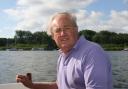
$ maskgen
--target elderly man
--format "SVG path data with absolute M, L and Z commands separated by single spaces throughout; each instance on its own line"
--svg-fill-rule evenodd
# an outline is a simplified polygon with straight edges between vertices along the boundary
M 49 26 L 48 33 L 56 43 L 59 48 L 60 55 L 58 59 L 57 68 L 57 80 L 56 82 L 44 83 L 34 83 L 25 76 L 23 75 L 17 75 L 16 79 L 17 81 L 22 83 L 27 87 L 33 89 L 112 89 L 112 78 L 111 65 L 109 59 L 108 61 L 108 57 L 102 48 L 97 44 L 89 41 L 84 38 L 83 36 L 79 37 L 78 34 L 78 27 L 76 22 L 76 18 L 73 14 L 66 12 L 61 12 L 63 13 L 58 13 L 52 17 L 51 21 Z

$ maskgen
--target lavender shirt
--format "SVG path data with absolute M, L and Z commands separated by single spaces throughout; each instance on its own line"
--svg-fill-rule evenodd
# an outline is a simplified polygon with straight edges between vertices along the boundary
M 108 61 L 108 57 L 100 46 L 95 43 L 91 42 L 87 40 L 86 40 L 83 36 L 79 38 L 79 39 L 75 45 L 70 52 L 66 55 L 62 52 L 60 52 L 60 55 L 58 60 L 57 78 L 58 89 L 112 89 L 112 78 L 111 65 L 109 59 Z

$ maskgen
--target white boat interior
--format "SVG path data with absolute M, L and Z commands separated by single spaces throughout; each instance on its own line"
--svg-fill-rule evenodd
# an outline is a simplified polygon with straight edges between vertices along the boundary
M 0 84 L 0 89 L 30 89 L 28 88 L 27 88 L 23 85 L 20 83 L 10 83 L 6 84 Z

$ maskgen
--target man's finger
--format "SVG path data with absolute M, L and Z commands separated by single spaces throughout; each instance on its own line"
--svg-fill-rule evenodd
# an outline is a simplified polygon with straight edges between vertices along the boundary
M 19 82 L 24 82 L 26 80 L 26 76 L 22 75 L 16 75 L 16 81 Z

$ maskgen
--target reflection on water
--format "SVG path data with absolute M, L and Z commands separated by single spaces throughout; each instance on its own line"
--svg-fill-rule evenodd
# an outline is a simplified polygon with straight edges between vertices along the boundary
M 58 53 L 57 51 L 0 51 L 0 83 L 10 83 L 15 82 L 15 76 L 17 73 L 24 74 L 28 72 L 31 72 L 33 77 L 33 81 L 40 81 L 38 82 L 47 81 L 55 81 L 56 79 L 56 65 L 57 61 Z M 114 89 L 128 89 L 128 55 L 128 51 L 108 51 L 108 53 L 110 56 L 111 61 L 112 63 L 113 75 Z

